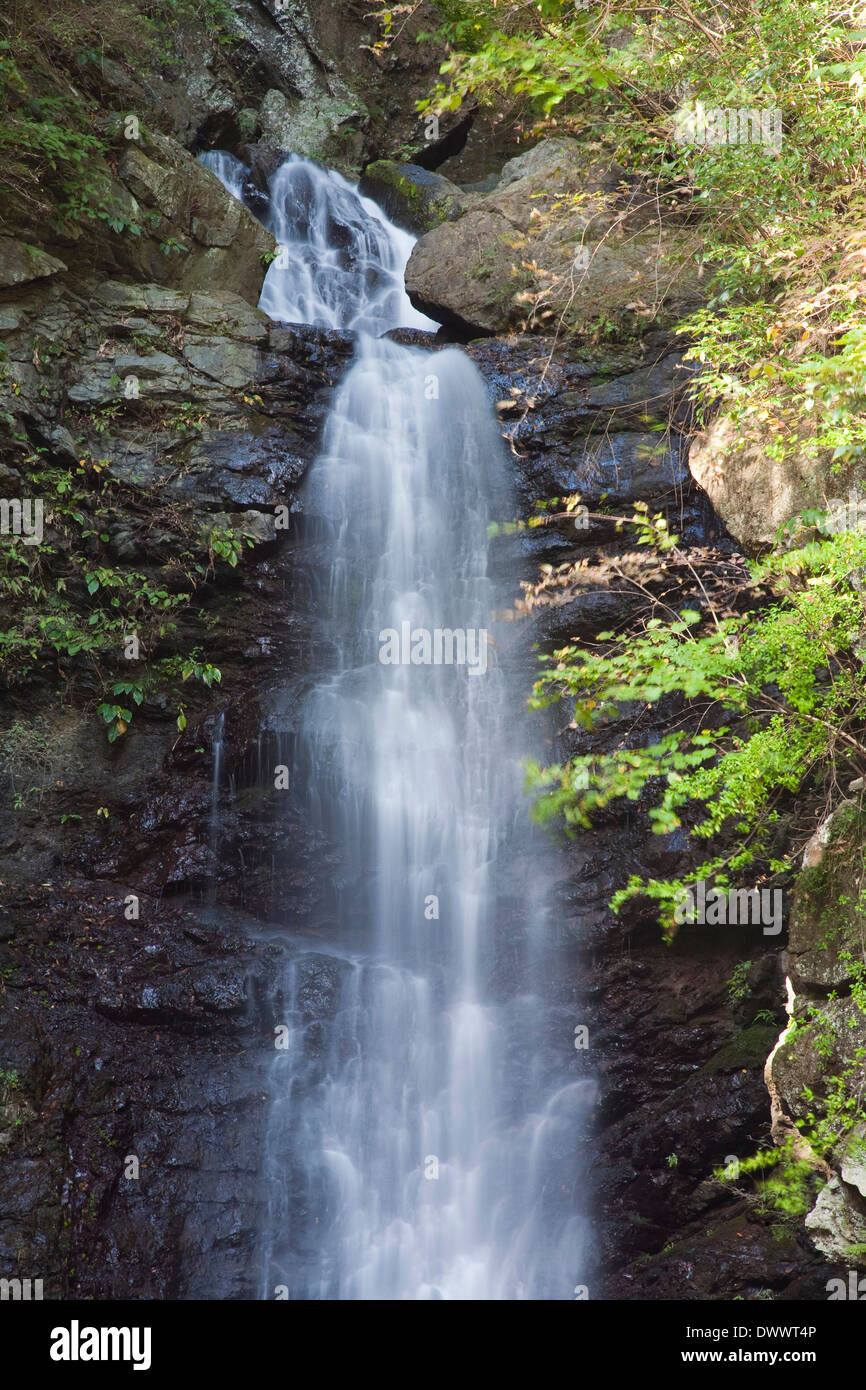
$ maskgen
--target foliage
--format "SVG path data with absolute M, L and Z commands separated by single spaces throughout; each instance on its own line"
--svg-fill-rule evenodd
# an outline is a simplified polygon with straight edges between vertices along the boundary
M 491 10 L 485 0 L 467 0 L 441 30 L 452 47 L 438 84 L 422 109 L 454 109 L 467 97 L 500 107 L 510 99 L 527 135 L 578 134 L 584 147 L 641 178 L 646 208 L 663 219 L 700 227 L 704 247 L 698 256 L 713 278 L 707 305 L 682 325 L 692 358 L 703 366 L 698 394 L 707 411 L 728 410 L 740 426 L 764 426 L 778 458 L 825 450 L 841 463 L 862 457 L 866 436 L 864 377 L 866 326 L 861 268 L 866 248 L 866 219 L 862 188 L 866 157 L 866 32 L 860 12 L 835 0 L 788 0 L 693 7 L 688 0 L 612 0 L 580 5 L 552 0 L 531 6 L 508 0 Z M 689 137 L 682 117 L 707 109 L 780 111 L 783 122 L 782 144 L 745 141 L 700 143 Z
M 685 827 L 694 840 L 707 843 L 711 853 L 691 876 L 728 886 L 748 867 L 767 860 L 777 826 L 779 796 L 795 793 L 817 767 L 831 775 L 866 758 L 861 732 L 866 722 L 866 679 L 855 651 L 863 618 L 863 595 L 850 579 L 866 571 L 866 533 L 846 532 L 765 559 L 752 567 L 753 583 L 772 586 L 776 600 L 755 613 L 720 618 L 711 607 L 647 620 L 639 633 L 601 633 L 595 643 L 567 647 L 541 660 L 548 668 L 536 683 L 531 704 L 536 710 L 567 698 L 573 710 L 572 727 L 591 731 L 622 718 L 625 707 L 636 701 L 650 709 L 672 696 L 686 701 L 686 714 L 668 734 L 642 745 L 623 731 L 614 748 L 575 756 L 566 765 L 528 767 L 528 785 L 539 795 L 533 811 L 542 823 L 562 818 L 568 827 L 588 827 L 597 813 L 621 798 L 645 804 L 654 832 L 664 834 Z M 685 889 L 684 879 L 642 879 L 634 875 L 612 900 L 616 909 L 638 893 L 656 900 L 665 930 L 673 931 L 674 910 Z M 787 861 L 770 859 L 769 868 L 777 872 Z
M 816 1178 L 827 1174 L 824 1165 L 837 1161 L 842 1151 L 850 1151 L 854 1126 L 862 1122 L 861 1098 L 866 1046 L 849 1046 L 845 1029 L 825 1014 L 823 1005 L 810 1004 L 803 1016 L 792 1022 L 787 1031 L 785 1047 L 803 1045 L 804 1041 L 828 1064 L 828 1074 L 821 1078 L 823 1094 L 819 1096 L 807 1085 L 800 1094 L 808 1107 L 805 1114 L 793 1121 L 800 1133 L 776 1147 L 759 1151 L 755 1156 L 739 1161 L 735 1170 L 717 1169 L 714 1175 L 719 1181 L 732 1182 L 744 1175 L 754 1177 L 759 1201 L 764 1207 L 792 1215 L 802 1215 L 814 1202 Z M 861 1016 L 848 1019 L 848 1032 L 857 1028 L 866 1016 L 866 965 L 843 950 L 839 956 L 851 975 L 851 996 Z M 828 999 L 837 998 L 833 991 Z
M 714 1176 L 718 1181 L 730 1183 L 745 1175 L 754 1179 L 758 1204 L 766 1212 L 778 1212 L 790 1216 L 802 1216 L 809 1210 L 815 1197 L 816 1165 L 797 1155 L 795 1141 L 792 1137 L 779 1147 L 763 1149 L 753 1156 L 739 1160 L 733 1173 L 731 1167 L 715 1169 Z
M 468 96 L 501 110 L 507 101 L 526 135 L 573 134 L 591 154 L 638 178 L 647 207 L 662 221 L 701 229 L 700 268 L 709 285 L 706 305 L 680 326 L 689 356 L 700 368 L 695 394 L 701 424 L 720 411 L 730 417 L 737 448 L 751 435 L 774 460 L 826 458 L 837 472 L 862 459 L 866 442 L 866 299 L 861 268 L 866 251 L 863 180 L 866 163 L 866 31 L 857 12 L 832 0 L 771 0 L 759 6 L 606 0 L 588 6 L 548 0 L 533 6 L 465 0 L 440 31 L 452 48 L 424 110 L 456 109 Z M 538 819 L 583 829 L 613 801 L 641 802 L 659 834 L 685 830 L 706 852 L 694 874 L 724 888 L 744 873 L 778 872 L 790 862 L 773 858 L 780 807 L 814 777 L 829 783 L 864 767 L 864 682 L 859 653 L 866 543 L 861 532 L 834 535 L 820 512 L 793 518 L 773 555 L 753 568 L 753 583 L 771 586 L 773 602 L 748 618 L 715 615 L 708 605 L 652 617 L 637 632 L 603 633 L 595 644 L 558 651 L 534 689 L 535 709 L 564 698 L 573 703 L 573 727 L 591 735 L 611 721 L 622 731 L 614 750 L 577 755 L 564 765 L 527 770 Z M 700 110 L 782 112 L 782 141 L 698 141 L 683 118 Z M 683 881 L 633 878 L 613 900 L 617 908 L 638 892 L 655 899 L 668 932 Z M 623 715 L 636 706 L 653 711 L 660 703 L 686 711 L 670 733 L 644 744 Z M 545 524 L 539 515 L 516 527 Z
M 183 682 L 191 678 L 199 679 L 208 689 L 221 681 L 222 673 L 215 665 L 201 660 L 201 652 L 197 649 L 186 658 L 177 658 Z M 106 701 L 99 705 L 97 712 L 108 726 L 108 739 L 111 744 L 126 732 L 133 717 L 133 711 L 120 704 Z M 150 671 L 138 681 L 115 682 L 111 688 L 111 695 L 118 698 L 126 695 L 135 706 L 140 706 L 148 694 L 157 688 L 158 677 L 155 672 Z M 186 725 L 186 720 L 181 706 L 181 713 L 177 727 L 182 732 Z M 169 669 L 175 670 L 173 662 Z M 166 663 L 162 663 L 164 671 Z
M 731 1003 L 736 1003 L 745 998 L 749 992 L 748 976 L 752 966 L 752 960 L 745 960 L 737 963 L 728 984 L 728 998 Z
M 116 107 L 123 94 L 116 76 L 138 79 L 142 71 L 170 70 L 177 63 L 172 53 L 172 40 L 180 25 L 199 24 L 223 43 L 237 31 L 229 0 L 68 0 L 61 8 L 47 0 L 8 0 L 0 17 L 0 204 L 22 221 L 52 220 L 61 231 L 71 223 L 102 219 L 114 232 L 140 234 L 140 229 L 127 220 L 110 187 L 112 153 L 122 142 L 122 111 Z M 166 253 L 180 248 L 166 243 Z
M 133 634 L 144 657 L 180 641 L 179 623 L 199 586 L 222 560 L 234 567 L 251 538 L 230 528 L 210 528 L 205 534 L 180 509 L 167 516 L 178 543 L 170 565 L 160 572 L 115 564 L 110 553 L 110 519 L 118 501 L 136 502 L 99 464 L 85 458 L 73 474 L 56 467 L 47 467 L 37 451 L 26 459 L 31 485 L 44 500 L 45 526 L 41 544 L 24 546 L 16 536 L 0 536 L 0 592 L 6 614 L 0 637 L 0 681 L 9 687 L 21 687 L 52 663 L 68 680 L 76 670 L 94 676 L 106 692 L 97 709 L 112 743 L 126 732 L 135 708 L 161 683 L 171 685 L 193 679 L 209 688 L 221 680 L 220 671 L 204 658 L 199 648 L 175 653 L 176 669 L 160 671 L 160 664 L 138 679 L 111 677 L 118 667 L 129 669 L 124 646 Z

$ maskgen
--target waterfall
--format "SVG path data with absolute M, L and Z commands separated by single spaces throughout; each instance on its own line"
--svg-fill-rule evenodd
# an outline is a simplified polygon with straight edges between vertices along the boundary
M 573 1073 L 573 1008 L 564 1005 L 553 928 L 543 906 L 544 849 L 532 839 L 522 795 L 524 688 L 510 689 L 510 625 L 492 623 L 492 611 L 508 602 L 488 573 L 487 522 L 514 513 L 504 449 L 482 377 L 459 348 L 431 352 L 397 345 L 370 332 L 419 323 L 401 284 L 412 241 L 339 176 L 293 156 L 271 180 L 269 217 L 292 271 L 270 270 L 260 303 L 275 317 L 358 331 L 354 362 L 335 394 L 318 459 L 304 484 L 302 533 L 293 559 L 307 577 L 317 636 L 307 692 L 292 716 L 291 792 L 316 838 L 335 847 L 339 867 L 309 941 L 288 935 L 274 1022 L 283 1034 L 272 1063 L 265 1168 L 268 1208 L 262 1244 L 261 1296 L 337 1300 L 572 1298 L 584 1264 L 577 1149 L 592 1087 Z
M 243 200 L 245 184 L 250 172 L 239 159 L 224 151 L 210 151 L 199 156 L 199 161 L 216 175 L 230 193 L 239 200 Z
M 435 329 L 437 325 L 413 308 L 404 290 L 403 273 L 415 238 L 391 224 L 371 198 L 362 197 L 348 180 L 308 159 L 292 155 L 277 170 L 270 183 L 264 221 L 278 243 L 277 257 L 268 268 L 259 306 L 274 319 L 332 329 L 379 333 L 396 326 Z M 250 173 L 237 158 L 216 150 L 199 157 L 235 197 L 243 198 Z

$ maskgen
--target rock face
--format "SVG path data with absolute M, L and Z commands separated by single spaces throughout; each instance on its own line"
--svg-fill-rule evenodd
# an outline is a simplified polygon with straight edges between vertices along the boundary
M 151 123 L 189 149 L 230 148 L 258 140 L 270 148 L 303 153 L 349 171 L 406 143 L 422 151 L 435 148 L 414 108 L 416 100 L 426 95 L 446 50 L 433 39 L 418 45 L 418 32 L 437 27 L 429 12 L 409 16 L 386 54 L 373 53 L 380 30 L 375 14 L 331 0 L 296 0 L 284 5 L 245 2 L 231 5 L 231 21 L 222 28 L 206 17 L 179 25 L 174 36 L 172 62 L 162 71 L 135 74 L 108 61 L 103 63 L 103 79 L 114 91 L 116 107 L 154 117 Z
M 792 1024 L 767 1063 L 768 1082 L 778 1106 L 773 1130 L 778 1143 L 793 1132 L 799 1156 L 818 1170 L 826 1181 L 804 1223 L 816 1248 L 829 1258 L 856 1266 L 866 1239 L 866 1217 L 863 1210 L 864 1168 L 864 1132 L 858 1102 L 863 1077 L 862 1058 L 866 1044 L 866 1013 L 862 998 L 862 948 L 864 919 L 859 852 L 864 836 L 864 813 L 858 801 L 842 802 L 807 844 L 791 915 L 789 941 L 785 964 L 792 986 Z M 816 1105 L 829 1108 L 830 1124 L 817 1148 L 811 1139 Z
M 720 1183 L 714 1172 L 753 1153 L 756 1135 L 769 1134 L 770 1108 L 763 1076 L 765 1060 L 785 1022 L 783 978 L 778 949 L 746 928 L 696 927 L 665 946 L 652 914 L 635 905 L 617 918 L 606 904 L 628 874 L 686 874 L 690 860 L 682 836 L 652 836 L 640 810 L 610 808 L 601 823 L 563 852 L 562 878 L 554 891 L 555 917 L 573 945 L 573 968 L 562 986 L 563 1004 L 590 1029 L 589 1065 L 600 1093 L 584 1183 L 594 1193 L 598 1256 L 589 1296 L 620 1299 L 824 1298 L 828 1271 L 798 1222 L 768 1224 L 738 1185 Z M 616 350 L 551 349 L 544 339 L 483 340 L 466 348 L 489 381 L 492 399 L 499 402 L 503 431 L 512 446 L 523 517 L 531 514 L 532 500 L 573 488 L 595 505 L 605 498 L 618 513 L 640 496 L 691 544 L 694 564 L 716 522 L 688 475 L 684 438 L 689 422 L 687 367 L 663 333 L 645 335 L 640 345 Z M 601 519 L 584 528 L 558 524 L 504 540 L 529 560 L 551 562 L 549 603 L 528 613 L 528 635 L 547 650 L 574 637 L 592 639 L 600 629 L 629 622 L 638 589 L 656 583 L 650 558 L 623 553 L 628 541 Z M 626 737 L 649 738 L 662 731 L 646 711 L 623 710 L 623 721 L 593 735 L 560 735 L 550 723 L 549 760 Z M 722 568 L 727 551 L 713 551 L 707 572 Z M 676 602 L 686 601 L 681 579 Z
M 27 714 L 14 709 L 0 727 L 0 855 L 4 881 L 0 925 L 0 1146 L 5 1175 L 0 1207 L 0 1265 L 5 1275 L 38 1267 L 50 1298 L 253 1298 L 260 1292 L 257 1241 L 264 1218 L 260 1180 L 266 1107 L 262 1082 L 273 1047 L 272 985 L 279 942 L 252 944 L 266 914 L 269 877 L 290 848 L 296 904 L 316 875 L 302 827 L 283 815 L 273 829 L 273 781 L 257 791 L 256 759 L 267 755 L 265 695 L 270 684 L 286 680 L 286 663 L 300 667 L 299 637 L 286 630 L 285 569 L 266 554 L 254 557 L 229 593 L 202 583 L 197 600 L 209 617 L 208 655 L 223 671 L 223 780 L 214 785 L 214 704 L 190 698 L 188 730 L 179 736 L 168 677 L 151 688 L 126 738 L 111 748 L 92 711 L 59 714 L 53 690 L 30 678 Z M 190 464 L 166 471 L 159 452 L 173 438 L 172 426 L 144 447 L 141 427 L 122 426 L 101 442 L 121 460 L 138 440 L 140 467 L 158 469 L 163 496 L 178 481 L 174 512 L 186 494 L 195 508 L 217 521 L 222 507 L 242 508 L 242 517 L 271 516 L 275 496 L 293 507 L 295 485 L 317 443 L 323 401 L 352 347 L 341 335 L 282 331 L 270 341 L 256 311 L 229 295 L 216 306 L 197 294 L 170 300 L 164 287 L 107 283 L 92 297 L 93 311 L 131 319 L 140 333 L 170 308 L 191 330 L 218 307 L 227 330 L 255 340 L 259 429 L 241 414 L 232 426 L 194 431 Z M 176 540 L 168 520 L 159 521 L 148 492 L 130 482 L 131 495 L 109 524 L 111 547 L 143 577 L 164 582 Z M 25 770 L 36 791 L 16 812 L 12 796 Z M 286 420 L 267 419 L 270 373 Z M 220 911 L 205 912 L 200 901 L 223 878 Z M 232 392 L 213 382 L 211 406 L 233 409 Z M 25 401 L 19 402 L 27 429 L 38 429 Z M 241 803 L 226 797 L 229 782 L 243 789 Z M 220 807 L 220 840 L 214 841 L 215 805 Z M 258 917 L 239 910 L 241 897 Z
M 159 589 L 188 586 L 177 566 L 178 555 L 198 549 L 204 561 L 213 530 L 236 530 L 249 560 L 267 552 L 287 531 L 277 529 L 277 510 L 294 508 L 296 488 L 315 452 L 330 390 L 352 353 L 347 335 L 277 328 L 238 295 L 190 293 L 157 285 L 109 280 L 70 287 L 40 280 L 18 292 L 0 368 L 7 417 L 3 496 L 26 498 L 33 489 L 21 437 L 52 467 L 86 489 L 88 460 L 98 461 L 100 486 L 109 489 L 112 505 L 89 544 L 90 562 L 135 575 Z M 3 874 L 20 872 L 24 843 L 26 872 L 49 866 L 57 852 L 57 814 L 80 814 L 76 802 L 108 774 L 119 795 L 143 766 L 152 768 L 173 740 L 168 680 L 146 705 L 156 725 L 113 758 L 90 714 L 80 719 L 48 717 L 39 700 L 50 697 L 50 668 L 39 661 L 27 676 L 34 730 L 6 748 L 7 779 L 0 803 L 0 862 Z M 35 795 L 17 815 L 13 803 L 15 766 L 29 763 L 34 768 L 28 786 L 60 783 L 68 800 L 48 821 L 31 813 Z M 180 641 L 190 647 L 207 640 L 211 660 L 222 667 L 239 641 L 238 658 L 250 644 L 231 604 L 210 636 L 185 630 Z M 79 697 L 98 703 L 87 662 L 78 657 Z M 204 583 L 196 607 L 220 602 L 210 583 Z M 20 725 L 20 714 L 9 708 L 1 728 Z M 81 293 L 90 305 L 86 321 L 80 315 Z M 62 551 L 55 558 L 70 584 Z M 217 593 L 227 578 L 213 578 Z
M 526 501 L 578 491 L 587 504 L 598 504 L 604 496 L 612 505 L 640 499 L 656 506 L 682 497 L 689 481 L 684 432 L 689 416 L 685 396 L 690 374 L 681 357 L 659 336 L 647 342 L 645 349 L 607 353 L 565 348 L 549 364 L 540 340 L 472 344 L 466 351 L 502 390 L 496 401 L 504 432 L 514 446 L 522 496 Z
M 4 997 L 4 1083 L 0 1091 L 0 1137 L 5 1175 L 0 1232 L 0 1259 L 5 1270 L 39 1268 L 47 1298 L 233 1298 L 254 1296 L 250 1275 L 260 1217 L 255 1181 L 262 1138 L 263 1100 L 250 1061 L 263 1030 L 255 1005 L 256 983 L 264 977 L 265 957 L 253 951 L 232 917 L 205 926 L 199 914 L 167 910 L 142 896 L 140 924 L 124 922 L 123 903 L 106 885 L 68 880 L 35 921 L 33 899 L 9 908 L 3 966 L 12 988 Z
M 25 879 L 9 894 L 0 957 L 6 987 L 4 1063 L 18 1078 L 3 1099 L 10 1180 L 0 1220 L 0 1261 L 7 1270 L 40 1268 L 53 1297 L 251 1297 L 257 1294 L 265 1069 L 275 1013 L 270 989 L 285 942 L 262 929 L 274 917 L 316 929 L 337 864 L 333 845 L 309 844 L 305 826 L 275 809 L 271 768 L 282 760 L 294 689 L 308 664 L 309 617 L 293 610 L 289 555 L 261 555 L 244 590 L 212 605 L 220 633 L 212 654 L 223 670 L 220 783 L 213 789 L 215 713 L 201 710 L 178 739 L 171 707 L 147 704 L 143 726 L 93 761 L 89 721 L 70 727 L 63 766 L 77 747 L 82 767 L 30 814 L 28 863 L 59 891 L 38 890 Z M 605 903 L 628 870 L 668 871 L 681 861 L 682 847 L 651 836 L 631 812 L 582 838 L 564 859 L 554 898 L 558 926 L 573 944 L 573 968 L 559 983 L 563 1012 L 586 1019 L 601 1068 L 597 1136 L 581 1167 L 604 1205 L 594 1297 L 727 1297 L 766 1290 L 795 1297 L 810 1257 L 791 1237 L 780 1243 L 710 1176 L 730 1153 L 746 1154 L 769 1117 L 760 1069 L 782 1019 L 755 1026 L 755 1013 L 777 1010 L 780 985 L 770 950 L 715 931 L 665 947 L 653 921 L 614 918 Z M 100 445 L 114 468 L 155 469 L 165 496 L 188 496 L 201 510 L 270 507 L 310 457 L 328 394 L 352 347 L 341 335 L 271 328 L 237 297 L 111 281 L 92 291 L 93 335 L 46 378 L 61 405 L 70 389 L 109 388 L 102 369 L 127 357 L 156 358 L 141 387 L 178 409 L 176 376 L 194 384 L 213 417 L 173 450 L 183 463 L 164 472 L 160 457 L 177 426 L 147 442 L 120 416 Z M 521 511 L 564 483 L 624 506 L 639 492 L 698 541 L 706 538 L 706 504 L 689 483 L 677 428 L 662 438 L 654 424 L 687 420 L 681 359 L 663 335 L 609 354 L 568 351 L 549 364 L 549 340 L 482 341 L 468 349 L 485 376 L 511 442 Z M 553 623 L 530 620 L 523 634 L 527 688 L 534 664 L 532 645 L 627 618 L 632 587 L 609 564 L 629 565 L 624 540 L 602 522 L 582 533 L 557 527 L 504 539 L 494 564 L 534 577 L 539 559 L 585 563 L 590 587 L 610 594 L 605 615 L 564 603 Z M 326 1040 L 337 961 L 308 950 L 300 960 L 305 1019 Z M 11 338 L 26 395 L 17 408 L 29 432 L 79 428 L 27 382 L 23 338 Z M 85 820 L 62 850 L 49 829 L 59 813 L 86 807 L 95 785 L 108 803 L 108 821 Z M 62 325 L 65 300 L 50 279 L 19 304 L 25 333 L 51 313 Z M 726 983 L 748 948 L 752 961 L 745 995 L 732 1009 Z M 256 370 L 244 388 L 220 380 L 247 351 Z M 132 513 L 117 544 L 142 545 Z M 129 891 L 141 898 L 138 922 L 122 916 Z M 636 578 L 655 584 L 651 561 L 642 556 Z M 533 846 L 507 872 L 529 874 Z M 129 1155 L 141 1161 L 139 1179 L 123 1176 Z M 188 895 L 218 898 L 219 908 L 195 907 Z M 550 754 L 563 746 L 551 726 Z
M 276 249 L 274 239 L 246 207 L 230 195 L 216 177 L 175 141 L 156 132 L 142 133 L 138 141 L 122 142 L 115 175 L 107 175 L 97 183 L 99 199 L 110 211 L 110 220 L 95 221 L 92 235 L 72 241 L 60 237 L 58 244 L 79 278 L 96 270 L 190 291 L 218 289 L 241 296 L 255 305 L 266 269 L 265 257 Z M 43 256 L 38 270 L 19 279 L 57 273 L 67 265 Z
M 123 277 L 186 290 L 225 291 L 256 304 L 266 269 L 266 257 L 276 251 L 273 237 L 244 205 L 230 195 L 217 178 L 175 140 L 144 128 L 136 141 L 119 138 L 115 170 L 95 169 L 87 194 L 93 213 L 86 235 L 72 223 L 61 233 L 49 226 L 43 231 L 47 250 L 30 244 L 36 233 L 29 230 L 26 239 L 0 238 L 0 292 L 50 277 L 69 285 L 93 275 Z
M 133 670 L 97 670 L 74 643 L 59 668 L 45 653 L 4 666 L 0 745 L 0 1145 L 4 1174 L 0 1204 L 0 1276 L 43 1277 L 46 1298 L 251 1298 L 260 1291 L 256 1237 L 262 1226 L 263 1076 L 272 1055 L 276 942 L 252 944 L 271 898 L 262 885 L 289 854 L 294 872 L 285 892 L 298 905 L 324 870 L 291 820 L 271 826 L 272 812 L 252 770 L 268 745 L 264 704 L 270 682 L 285 679 L 284 660 L 303 670 L 301 632 L 287 633 L 287 573 L 278 563 L 275 510 L 297 508 L 296 488 L 316 448 L 327 397 L 353 349 L 344 335 L 274 329 L 255 308 L 273 239 L 193 156 L 200 149 L 257 141 L 272 156 L 287 143 L 351 169 L 403 142 L 429 143 L 414 109 L 441 57 L 434 44 L 419 51 L 414 20 L 382 69 L 362 46 L 378 37 L 376 18 L 302 0 L 277 12 L 257 3 L 230 6 L 240 29 L 231 39 L 202 23 L 184 25 L 163 71 L 134 74 L 107 59 L 100 65 L 101 107 L 140 118 L 139 138 L 109 135 L 87 178 L 95 216 L 83 225 L 18 225 L 14 208 L 0 240 L 0 486 L 4 499 L 30 498 L 40 470 L 60 484 L 59 505 L 82 512 L 74 566 L 46 508 L 42 580 L 72 591 L 87 623 L 83 564 L 169 603 L 179 589 L 193 588 L 194 600 L 177 620 L 170 610 L 157 641 Z M 127 735 L 111 746 L 95 708 L 118 676 L 143 683 Z M 214 807 L 227 788 L 214 780 L 215 706 L 225 715 L 223 773 L 245 790 L 244 804 L 224 807 L 226 875 L 213 838 Z M 183 685 L 176 652 L 194 649 L 221 669 L 223 684 L 209 693 Z M 305 1018 L 326 1014 L 329 962 L 306 965 Z M 230 570 L 206 539 L 231 527 L 254 543 Z M 224 904 L 216 915 L 200 905 L 220 877 Z M 178 731 L 178 699 L 185 703 L 186 733 Z
M 285 504 L 307 464 L 320 416 L 310 397 L 328 388 L 352 347 L 342 336 L 272 328 L 266 316 L 233 291 L 210 293 L 165 288 L 161 285 L 108 280 L 77 285 L 73 294 L 64 287 L 38 284 L 15 300 L 14 327 L 2 334 L 7 353 L 0 365 L 0 384 L 16 382 L 7 402 L 18 427 L 41 439 L 58 460 L 97 456 L 103 469 L 144 496 L 156 486 L 190 506 L 205 521 L 211 512 L 244 513 Z M 26 479 L 11 472 L 6 481 L 8 495 L 26 496 Z M 84 289 L 92 305 L 86 325 L 80 321 L 77 295 Z M 307 410 L 300 431 L 296 422 L 297 390 Z
M 406 285 L 414 306 L 441 323 L 470 334 L 503 333 L 518 325 L 538 326 L 554 315 L 565 315 L 570 326 L 583 327 L 601 319 L 622 319 L 645 325 L 662 311 L 680 311 L 700 298 L 698 283 L 689 267 L 690 237 L 686 232 L 672 232 L 652 222 L 645 211 L 629 210 L 628 182 L 622 170 L 592 164 L 577 140 L 549 139 L 507 163 L 494 190 L 477 196 L 459 218 L 434 228 L 418 241 L 407 268 Z
M 146 655 L 153 678 L 125 738 L 109 746 L 93 715 L 106 690 L 82 651 L 64 657 L 69 702 L 58 709 L 56 669 L 24 669 L 0 720 L 0 1155 L 0 1275 L 41 1273 L 48 1297 L 228 1298 L 257 1296 L 266 1062 L 273 1046 L 277 961 L 298 949 L 304 1019 L 324 1037 L 342 962 L 286 943 L 270 918 L 313 925 L 326 909 L 336 852 L 274 806 L 272 766 L 284 760 L 293 702 L 307 671 L 312 617 L 303 610 L 304 577 L 278 547 L 275 510 L 298 508 L 297 486 L 316 449 L 330 391 L 353 351 L 346 335 L 273 327 L 255 307 L 272 240 L 189 150 L 251 143 L 265 162 L 287 146 L 349 168 L 408 143 L 438 159 L 458 143 L 465 112 L 434 153 L 413 111 L 442 55 L 413 41 L 425 19 L 412 16 L 391 55 L 374 57 L 375 22 L 344 5 L 236 6 L 241 40 L 227 46 L 195 24 L 177 36 L 183 71 L 135 78 L 106 64 L 121 107 L 149 113 L 140 142 L 119 141 L 99 189 L 120 227 L 36 243 L 29 233 L 0 238 L 0 487 L 5 498 L 27 497 L 37 468 L 68 476 L 99 504 L 106 481 L 115 490 L 88 540 L 88 557 L 169 593 L 194 574 L 195 604 L 182 634 L 186 651 L 202 642 L 224 675 L 218 694 L 189 693 L 186 728 L 179 728 L 176 658 L 168 642 Z M 682 837 L 651 837 L 641 807 L 616 808 L 568 850 L 553 890 L 558 928 L 571 942 L 573 970 L 558 983 L 562 1013 L 588 1021 L 599 1089 L 596 1133 L 575 1170 L 600 1199 L 599 1261 L 593 1298 L 824 1298 L 824 1264 L 856 1245 L 864 1176 L 859 1134 L 833 1156 L 833 1176 L 807 1221 L 777 1225 L 711 1175 L 733 1155 L 745 1158 L 770 1128 L 763 1062 L 784 1025 L 782 967 L 774 944 L 710 927 L 663 945 L 655 922 L 637 910 L 616 919 L 606 905 L 628 872 L 680 873 L 689 864 Z M 737 562 L 686 466 L 686 367 L 668 337 L 647 325 L 696 301 L 700 287 L 680 270 L 691 249 L 685 231 L 664 234 L 630 203 L 633 188 L 618 169 L 593 165 L 575 141 L 550 140 L 517 157 L 475 191 L 387 159 L 368 167 L 366 187 L 405 225 L 422 232 L 407 277 L 415 304 L 463 334 L 498 334 L 563 313 L 573 327 L 605 317 L 641 330 L 641 342 L 602 353 L 537 337 L 484 339 L 467 349 L 486 377 L 511 455 L 523 520 L 537 498 L 574 490 L 595 506 L 617 510 L 641 499 L 663 512 L 710 569 Z M 775 1049 L 770 1070 L 778 1126 L 805 1116 L 804 1085 L 819 1092 L 864 1033 L 854 966 L 840 953 L 861 939 L 845 812 L 823 836 L 796 898 L 788 962 L 803 1023 Z M 535 580 L 539 561 L 566 568 L 553 602 L 523 605 L 526 688 L 543 649 L 631 620 L 648 593 L 686 595 L 688 580 L 629 553 L 611 521 L 595 518 L 582 532 L 561 523 L 504 539 L 493 566 Z M 700 446 L 693 470 L 737 534 L 760 545 L 776 516 L 759 487 L 759 461 L 717 477 Z M 233 527 L 252 543 L 246 566 L 218 575 L 201 537 Z M 626 712 L 599 736 L 613 741 L 661 730 L 670 712 Z M 579 744 L 551 722 L 543 735 L 551 761 Z M 533 847 L 506 872 L 527 876 Z
M 256 303 L 263 278 L 265 255 L 275 251 L 275 241 L 247 208 L 225 190 L 217 178 L 174 142 L 155 133 L 148 138 L 143 150 L 132 144 L 121 160 L 117 171 L 132 200 L 129 204 L 129 219 L 148 228 L 148 234 L 136 240 L 130 270 L 139 278 L 196 290 L 218 288 Z

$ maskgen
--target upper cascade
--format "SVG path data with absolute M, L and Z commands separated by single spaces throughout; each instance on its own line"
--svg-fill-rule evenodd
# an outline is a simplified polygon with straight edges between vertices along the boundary
M 306 158 L 291 154 L 272 176 L 262 219 L 278 243 L 278 255 L 269 267 L 258 305 L 274 320 L 376 335 L 398 327 L 435 330 L 439 325 L 414 309 L 405 291 L 403 275 L 416 238 L 392 224 L 374 201 L 363 197 L 345 177 Z M 211 151 L 199 157 L 233 195 L 244 202 L 249 171 L 241 161 L 223 151 Z

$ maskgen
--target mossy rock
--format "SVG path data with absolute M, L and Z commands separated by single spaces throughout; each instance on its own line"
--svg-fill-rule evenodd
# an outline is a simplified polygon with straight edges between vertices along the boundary
M 291 102 L 281 90 L 273 89 L 267 92 L 258 111 L 257 124 L 261 131 L 264 143 L 283 152 L 318 160 L 348 172 L 360 162 L 363 146 L 362 127 L 367 117 L 365 104 L 348 92 L 345 98 L 327 96 L 323 93 L 309 96 L 303 100 Z
M 831 1078 L 840 1074 L 850 1062 L 856 1048 L 866 1043 L 866 1021 L 853 999 L 826 999 L 811 1015 L 801 1017 L 796 1028 L 788 1034 L 772 1056 L 772 1081 L 784 1112 L 794 1120 L 805 1119 L 814 1108 L 809 1092 L 818 1097 L 827 1096 Z
M 798 878 L 789 926 L 789 949 L 792 979 L 796 987 L 827 989 L 846 984 L 851 980 L 853 963 L 862 958 L 863 943 L 866 938 L 866 896 L 861 900 L 864 867 L 861 853 L 866 837 L 866 814 L 855 801 L 842 804 L 816 835 L 807 850 L 807 861 L 812 860 L 811 866 L 803 870 Z
M 731 1072 L 739 1070 L 748 1070 L 763 1066 L 778 1037 L 779 1030 L 776 1025 L 760 1024 L 753 1024 L 738 1033 L 705 1063 L 701 1068 L 699 1074 L 703 1076 L 710 1076 L 724 1072 Z
M 447 221 L 453 221 L 464 211 L 469 201 L 459 188 L 443 177 L 417 165 L 381 160 L 366 167 L 358 191 L 376 201 L 393 223 L 420 236 Z

